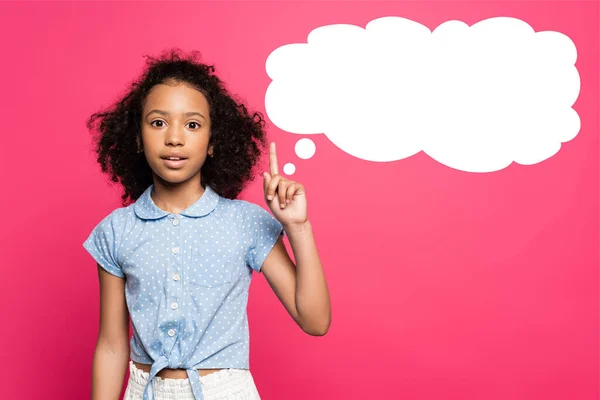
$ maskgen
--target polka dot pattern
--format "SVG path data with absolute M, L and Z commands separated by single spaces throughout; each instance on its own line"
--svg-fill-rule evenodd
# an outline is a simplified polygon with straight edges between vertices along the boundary
M 186 368 L 196 399 L 203 399 L 201 383 L 196 368 L 232 368 L 249 369 L 249 333 L 246 309 L 249 289 L 253 271 L 261 272 L 261 266 L 280 235 L 284 235 L 283 227 L 268 211 L 256 204 L 243 200 L 233 200 L 220 197 L 208 184 L 201 198 L 185 210 L 177 214 L 160 209 L 152 200 L 153 185 L 150 185 L 133 205 L 118 208 L 102 219 L 82 245 L 103 269 L 115 276 L 126 279 L 125 296 L 133 327 L 133 335 L 130 342 L 130 358 L 134 361 L 151 365 L 150 378 L 144 392 L 144 400 L 153 399 L 153 379 L 162 368 Z

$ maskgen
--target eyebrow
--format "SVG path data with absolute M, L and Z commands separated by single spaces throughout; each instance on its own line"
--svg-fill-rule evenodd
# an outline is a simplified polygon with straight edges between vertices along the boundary
M 155 109 L 151 111 L 146 115 L 147 118 L 150 114 L 154 113 L 157 113 L 165 116 L 169 116 L 170 115 L 168 112 L 161 110 Z M 181 115 L 186 116 L 190 116 L 197 115 L 206 120 L 206 119 L 201 113 L 197 112 L 186 112 Z

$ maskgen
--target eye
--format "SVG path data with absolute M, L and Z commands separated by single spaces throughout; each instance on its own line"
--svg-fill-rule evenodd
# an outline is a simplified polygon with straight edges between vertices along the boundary
M 190 125 L 193 124 L 197 126 L 197 128 L 200 128 L 200 125 L 196 122 L 192 122 L 194 121 L 190 122 Z
M 159 120 L 155 120 L 151 122 L 150 124 L 151 126 L 155 126 L 156 125 L 152 125 L 156 122 L 160 122 L 162 125 L 163 121 Z M 163 126 L 159 126 L 157 127 L 161 127 Z

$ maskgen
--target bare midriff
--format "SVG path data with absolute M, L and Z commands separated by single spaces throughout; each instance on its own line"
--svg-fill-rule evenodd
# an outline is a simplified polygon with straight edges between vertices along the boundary
M 184 379 L 188 378 L 186 369 L 171 369 L 165 368 L 160 371 L 155 375 L 162 378 L 173 379 Z M 199 376 L 204 376 L 222 370 L 220 369 L 198 369 Z M 151 365 L 147 364 L 143 364 L 133 361 L 134 365 L 138 368 L 144 371 L 149 373 L 151 369 Z

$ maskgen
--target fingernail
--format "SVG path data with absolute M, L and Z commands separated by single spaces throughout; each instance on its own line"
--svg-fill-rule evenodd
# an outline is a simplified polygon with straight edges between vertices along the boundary
M 286 204 L 289 204 L 290 202 L 290 201 L 288 198 L 286 201 Z
M 273 196 L 269 195 L 267 196 L 268 200 L 272 200 L 273 198 Z
M 281 208 L 285 208 L 285 203 L 282 203 L 281 206 Z

